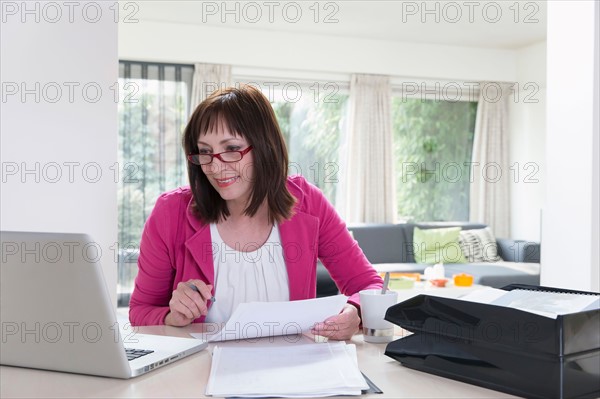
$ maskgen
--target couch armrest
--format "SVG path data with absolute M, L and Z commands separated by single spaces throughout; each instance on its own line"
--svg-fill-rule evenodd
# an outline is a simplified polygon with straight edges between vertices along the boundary
M 497 239 L 498 253 L 504 261 L 515 262 L 538 263 L 540 262 L 540 245 L 539 243 L 522 240 L 501 239 Z

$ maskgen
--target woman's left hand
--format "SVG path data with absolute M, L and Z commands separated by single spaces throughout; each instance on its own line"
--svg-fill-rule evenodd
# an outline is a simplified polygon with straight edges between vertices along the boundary
M 311 331 L 311 334 L 318 335 L 336 340 L 346 340 L 351 338 L 358 330 L 361 321 L 356 307 L 351 304 L 347 303 L 339 314 L 328 318 L 323 322 L 315 324 Z

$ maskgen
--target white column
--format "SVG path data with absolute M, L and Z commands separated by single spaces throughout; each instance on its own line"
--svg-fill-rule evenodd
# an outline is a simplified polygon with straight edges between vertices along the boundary
M 1 47 L 2 94 L 1 111 L 1 145 L 2 179 L 0 228 L 4 230 L 89 233 L 102 250 L 101 261 L 112 298 L 115 305 L 117 273 L 113 250 L 117 239 L 117 157 L 117 103 L 115 95 L 118 76 L 116 2 L 15 2 L 2 1 Z
M 543 210 L 542 227 L 542 268 L 541 285 L 587 290 L 598 290 L 598 189 L 598 115 L 597 78 L 598 65 L 593 65 L 597 59 L 598 38 L 596 29 L 598 25 L 597 1 L 548 1 L 548 19 L 547 132 L 546 147 L 547 181 L 546 202 Z

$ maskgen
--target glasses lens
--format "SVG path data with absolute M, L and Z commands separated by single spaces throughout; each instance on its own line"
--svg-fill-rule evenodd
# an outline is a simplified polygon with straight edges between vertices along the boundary
M 198 157 L 199 163 L 202 165 L 208 164 L 212 162 L 212 157 L 211 155 L 199 154 Z
M 211 163 L 212 159 L 212 155 L 195 154 L 197 155 L 189 155 L 188 158 L 189 161 L 197 165 L 203 165 Z
M 242 156 L 240 152 L 235 151 L 231 151 L 229 152 L 224 152 L 220 154 L 223 161 L 226 162 L 234 162 L 238 161 L 242 159 Z

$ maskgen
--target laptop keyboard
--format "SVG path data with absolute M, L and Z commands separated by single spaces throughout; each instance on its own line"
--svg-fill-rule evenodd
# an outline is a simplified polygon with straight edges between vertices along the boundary
M 128 361 L 132 361 L 133 360 L 141 357 L 154 352 L 155 351 L 149 350 L 143 350 L 139 349 L 125 348 L 126 353 Z

